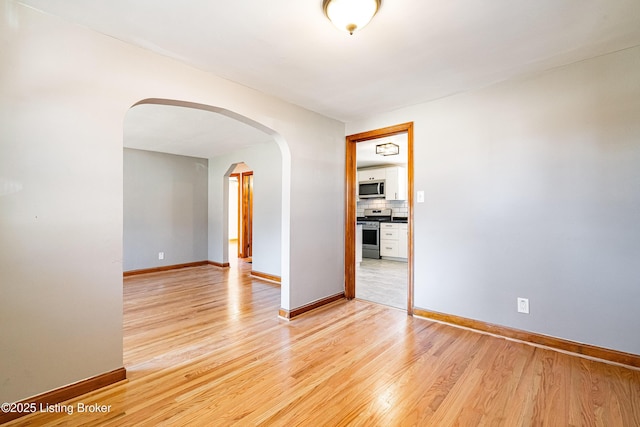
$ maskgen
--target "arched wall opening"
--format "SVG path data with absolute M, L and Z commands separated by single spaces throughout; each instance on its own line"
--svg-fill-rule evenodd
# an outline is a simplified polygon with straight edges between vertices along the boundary
M 252 241 L 251 237 L 253 212 L 251 203 L 253 198 L 252 189 L 252 178 L 253 172 L 248 164 L 241 162 L 232 164 L 225 175 L 228 185 L 229 191 L 228 200 L 228 219 L 227 224 L 229 247 L 229 261 L 232 265 L 234 258 L 249 258 L 252 254 Z
M 133 105 L 125 118 L 124 146 L 125 150 L 161 151 L 179 156 L 206 159 L 207 187 L 207 219 L 206 260 L 216 265 L 229 266 L 229 236 L 228 232 L 229 198 L 228 178 L 235 164 L 243 162 L 251 164 L 256 174 L 254 260 L 253 269 L 270 277 L 277 277 L 281 284 L 281 307 L 288 307 L 289 295 L 289 263 L 290 157 L 288 145 L 277 132 L 248 118 L 225 109 L 207 105 L 176 100 L 155 98 L 142 100 Z M 162 125 L 173 124 L 170 113 L 190 114 L 184 124 L 176 123 L 175 127 L 185 126 L 195 128 L 210 115 L 215 118 L 214 131 L 190 143 L 187 139 L 171 142 L 171 129 L 162 131 L 162 126 L 155 128 L 153 123 L 143 129 L 145 119 L 153 120 L 154 106 L 162 107 Z M 125 271 L 127 262 L 127 211 L 125 206 L 124 255 Z M 160 135 L 145 146 L 143 134 L 149 131 Z M 153 250 L 153 257 L 162 250 Z M 125 175 L 127 166 L 127 159 L 125 155 Z M 140 117 L 139 123 L 131 123 Z M 127 189 L 125 189 L 125 204 L 127 197 Z M 194 159 L 195 168 L 199 163 Z
M 231 266 L 235 257 L 252 261 L 253 210 L 253 170 L 244 162 L 236 162 L 231 165 L 223 176 L 225 188 L 228 188 L 228 194 L 222 202 L 227 203 L 227 219 L 222 221 L 223 231 L 228 234 L 223 236 L 223 241 L 230 243 L 223 248 L 223 256 Z M 236 251 L 231 251 L 232 242 L 235 242 Z

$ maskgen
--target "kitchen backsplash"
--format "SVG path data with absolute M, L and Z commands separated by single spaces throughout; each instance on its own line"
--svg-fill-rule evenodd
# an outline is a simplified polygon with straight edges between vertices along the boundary
M 368 199 L 366 200 L 362 200 L 357 202 L 357 216 L 360 217 L 364 216 L 364 209 L 374 209 L 391 208 L 394 217 L 408 217 L 408 201 L 388 201 L 384 199 Z

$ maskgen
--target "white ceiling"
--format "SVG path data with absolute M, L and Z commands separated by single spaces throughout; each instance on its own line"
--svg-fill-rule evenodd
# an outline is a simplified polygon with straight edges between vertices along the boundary
M 408 134 L 404 133 L 397 135 L 360 142 L 356 143 L 356 160 L 357 168 L 363 168 L 386 165 L 391 165 L 406 166 L 408 162 Z M 376 144 L 383 144 L 389 142 L 394 143 L 399 146 L 399 155 L 394 155 L 384 156 L 376 153 Z
M 124 41 L 143 47 L 344 122 L 470 90 L 634 46 L 640 45 L 640 0 L 383 0 L 381 9 L 368 26 L 351 36 L 334 28 L 322 13 L 322 0 L 236 0 L 232 1 L 210 0 L 18 0 L 22 3 Z

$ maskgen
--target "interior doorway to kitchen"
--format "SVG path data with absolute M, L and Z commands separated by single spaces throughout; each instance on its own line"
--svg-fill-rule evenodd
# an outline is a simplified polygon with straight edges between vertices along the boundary
M 407 285 L 408 269 L 407 246 L 408 223 L 407 180 L 407 132 L 399 134 L 356 143 L 356 164 L 358 179 L 356 210 L 357 219 L 356 240 L 362 235 L 362 257 L 358 256 L 358 247 L 356 247 L 356 298 L 383 304 L 404 310 L 407 308 Z
M 399 125 L 358 134 L 347 137 L 347 197 L 345 257 L 345 295 L 349 298 L 357 297 L 407 310 L 408 314 L 413 314 L 413 123 Z

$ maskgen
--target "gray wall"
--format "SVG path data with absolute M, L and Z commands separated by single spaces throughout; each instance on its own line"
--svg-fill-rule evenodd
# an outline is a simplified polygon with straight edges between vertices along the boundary
M 209 212 L 209 259 L 218 262 L 228 262 L 230 255 L 235 258 L 236 254 L 228 254 L 228 230 L 227 226 L 228 216 L 228 186 L 225 176 L 232 164 L 244 162 L 254 174 L 253 226 L 252 247 L 252 270 L 281 277 L 282 246 L 281 242 L 282 216 L 282 155 L 276 142 L 272 141 L 209 159 L 209 185 L 210 189 Z
M 282 222 L 290 227 L 282 227 L 282 307 L 289 310 L 343 289 L 343 252 L 342 222 L 344 207 L 344 124 L 181 63 L 91 31 L 11 1 L 3 1 L 0 10 L 0 74 L 0 287 L 0 401 L 16 401 L 123 367 L 123 297 L 122 292 L 123 250 L 123 123 L 128 110 L 138 102 L 156 98 L 200 103 L 259 125 L 276 139 L 282 153 Z M 310 217 L 320 229 L 333 230 L 318 241 L 308 226 Z M 322 188 L 321 199 L 309 198 L 309 186 Z
M 410 121 L 415 121 L 415 191 L 425 191 L 425 203 L 415 205 L 415 305 L 423 308 L 628 352 L 640 354 L 640 309 L 640 104 L 640 46 L 526 78 L 369 118 L 346 126 L 349 134 Z M 516 297 L 530 298 L 530 315 L 516 312 Z
M 126 271 L 207 260 L 208 161 L 205 159 L 124 148 L 124 223 L 123 246 L 123 270 Z M 158 252 L 164 252 L 164 260 L 158 259 Z

